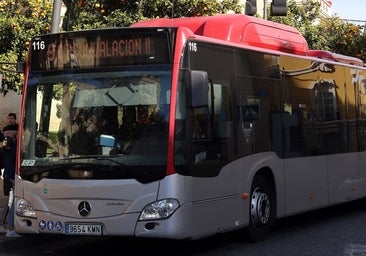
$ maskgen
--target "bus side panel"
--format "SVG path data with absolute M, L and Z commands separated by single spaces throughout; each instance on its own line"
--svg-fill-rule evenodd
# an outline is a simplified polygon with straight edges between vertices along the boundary
M 238 200 L 241 200 L 236 196 L 229 196 L 231 197 L 213 199 L 200 202 L 190 203 L 183 204 L 170 218 L 164 220 L 154 221 L 156 228 L 149 230 L 145 228 L 148 222 L 138 222 L 136 228 L 136 236 L 147 237 L 152 237 L 180 239 L 196 239 L 237 228 L 235 224 L 238 214 L 237 215 L 238 210 L 236 209 L 239 204 Z
M 359 198 L 365 195 L 365 184 L 364 173 L 362 167 L 363 158 L 361 153 L 356 152 L 356 153 L 329 155 L 328 160 L 329 186 L 329 196 L 330 204 L 335 204 L 345 202 Z
M 310 161 L 309 158 L 299 158 L 287 159 L 285 166 L 286 172 L 285 176 L 286 184 L 286 215 L 291 215 L 303 212 L 357 199 L 365 196 L 365 187 L 364 171 L 362 170 L 363 162 L 362 153 L 337 154 L 313 157 Z
M 328 196 L 327 173 L 327 156 L 315 156 L 310 158 L 306 157 L 298 158 L 290 158 L 285 160 L 285 190 L 286 212 L 286 216 L 299 213 L 309 210 L 320 208 L 328 205 Z
M 348 153 L 346 154 L 337 154 L 329 155 L 328 161 L 329 175 L 329 185 L 330 203 L 333 204 L 345 202 L 365 196 L 366 194 L 364 163 L 365 145 L 365 140 L 363 139 L 365 122 L 362 120 L 366 117 L 365 110 L 365 97 L 366 93 L 363 80 L 364 82 L 365 71 L 351 67 L 344 67 L 337 65 L 335 66 L 336 72 L 331 76 L 326 73 L 321 74 L 324 80 L 328 80 L 333 79 L 335 85 L 335 97 L 337 100 L 334 104 L 333 108 L 338 108 L 337 115 L 341 121 L 334 125 L 329 130 L 326 138 L 330 148 L 336 149 L 340 153 Z M 328 89 L 328 93 L 333 91 Z
M 240 221 L 240 179 L 238 179 L 240 172 L 237 161 L 224 166 L 217 177 L 197 177 L 174 175 L 167 176 L 161 183 L 159 194 L 159 198 L 175 197 L 179 199 L 181 206 L 175 214 L 170 218 L 176 221 L 166 220 L 172 223 L 170 228 L 164 225 L 170 237 L 171 235 L 169 230 L 178 225 L 181 226 L 180 222 L 184 223 L 183 227 L 179 228 L 179 234 L 188 236 L 196 238 L 238 228 Z M 186 215 L 190 217 L 179 219 L 179 218 Z M 160 225 L 162 230 L 163 225 Z M 150 232 L 145 232 L 145 235 Z
M 274 153 L 263 152 L 243 158 L 224 166 L 217 177 L 196 177 L 176 175 L 171 175 L 164 178 L 161 182 L 159 192 L 159 198 L 177 198 L 182 206 L 167 220 L 153 221 L 156 228 L 148 230 L 145 227 L 148 222 L 138 222 L 136 229 L 136 236 L 151 237 L 174 238 L 182 239 L 187 238 L 195 239 L 222 232 L 233 230 L 247 226 L 249 223 L 249 198 L 243 198 L 244 193 L 250 194 L 252 180 L 257 171 L 266 168 L 270 169 L 274 175 L 276 190 L 278 196 L 277 207 L 280 216 L 283 216 L 284 202 L 284 198 L 279 195 L 284 195 L 283 170 L 283 160 L 278 158 Z
M 299 58 L 281 55 L 280 59 L 283 74 L 282 81 L 283 88 L 284 110 L 282 117 L 284 132 L 284 151 L 286 175 L 286 214 L 290 215 L 346 201 L 360 197 L 363 193 L 360 188 L 364 182 L 363 174 L 361 170 L 362 162 L 358 152 L 364 150 L 363 143 L 360 136 L 362 132 L 358 118 L 359 112 L 357 95 L 361 90 L 357 88 L 357 83 L 360 79 L 360 72 L 355 69 L 324 61 L 320 62 L 316 59 Z

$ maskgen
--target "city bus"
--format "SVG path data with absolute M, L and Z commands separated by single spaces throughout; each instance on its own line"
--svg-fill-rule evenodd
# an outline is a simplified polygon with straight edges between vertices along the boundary
M 278 219 L 366 197 L 366 70 L 363 62 L 357 58 L 309 48 L 303 36 L 292 27 L 241 14 L 221 14 L 215 16 L 168 19 L 163 18 L 141 21 L 127 27 L 55 33 L 34 37 L 31 41 L 26 64 L 19 125 L 17 163 L 15 185 L 15 231 L 20 234 L 114 236 L 195 240 L 234 230 L 253 241 L 263 240 Z

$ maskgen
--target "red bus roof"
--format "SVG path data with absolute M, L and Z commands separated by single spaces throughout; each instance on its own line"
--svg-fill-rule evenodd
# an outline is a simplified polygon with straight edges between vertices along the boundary
M 169 19 L 163 18 L 141 21 L 130 26 L 133 27 L 185 27 L 191 30 L 194 34 L 202 36 L 214 38 L 240 44 L 261 47 L 261 48 L 275 50 L 302 55 L 307 55 L 308 49 L 308 45 L 305 39 L 298 30 L 292 27 L 285 25 L 254 17 L 241 14 L 223 14 L 214 16 L 193 17 Z
M 318 57 L 319 58 L 348 64 L 360 66 L 364 66 L 364 64 L 362 60 L 357 58 L 339 54 L 328 52 L 330 51 L 318 50 L 309 50 L 308 52 L 308 56 Z

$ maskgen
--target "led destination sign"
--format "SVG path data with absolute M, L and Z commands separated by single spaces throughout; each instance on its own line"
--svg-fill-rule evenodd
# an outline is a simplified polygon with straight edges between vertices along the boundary
M 135 56 L 152 56 L 153 52 L 151 46 L 151 37 L 146 37 L 144 38 L 128 39 L 100 41 L 98 49 L 99 49 L 99 57 L 110 58 L 118 57 Z
M 31 69 L 33 71 L 94 68 L 112 66 L 135 65 L 160 63 L 170 63 L 170 56 L 167 35 L 169 33 L 161 32 L 150 32 L 136 33 L 135 29 L 132 34 L 129 30 L 124 30 L 125 33 L 117 33 L 113 30 L 108 33 L 103 33 L 96 35 L 96 31 L 90 33 L 94 34 L 81 33 L 63 34 L 39 37 L 35 38 L 31 43 L 31 54 L 32 58 Z

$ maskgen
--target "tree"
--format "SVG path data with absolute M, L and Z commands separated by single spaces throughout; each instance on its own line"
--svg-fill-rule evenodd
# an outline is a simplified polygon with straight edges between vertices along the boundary
M 323 35 L 327 40 L 327 46 L 331 51 L 336 53 L 345 55 L 352 56 L 359 58 L 366 62 L 366 35 L 363 30 L 362 26 L 340 20 L 339 17 L 333 17 L 329 19 L 323 18 L 320 23 L 318 27 L 319 28 L 318 33 Z
M 202 16 L 231 12 L 238 13 L 242 13 L 244 7 L 240 4 L 240 0 L 173 0 L 169 1 L 163 0 L 143 0 L 139 1 L 133 0 L 77 0 L 62 0 L 68 9 L 63 24 L 63 30 L 73 30 L 108 27 L 121 27 L 128 26 L 133 23 L 145 19 L 163 17 L 179 17 Z
M 310 0 L 303 0 L 301 5 L 298 5 L 295 0 L 290 0 L 288 7 L 288 14 L 284 17 L 269 17 L 269 19 L 275 21 L 292 26 L 298 29 L 308 43 L 310 49 L 318 49 L 325 50 L 336 53 L 355 57 L 359 58 L 366 62 L 366 35 L 363 29 L 365 27 L 342 21 L 339 17 L 335 16 L 330 18 L 322 17 L 319 12 L 320 4 L 318 1 Z
M 50 30 L 52 11 L 52 5 L 50 1 L 42 0 L 0 0 L 0 61 L 3 63 L 10 63 L 1 65 L 2 85 L 0 88 L 1 93 L 6 94 L 8 90 L 13 90 L 20 93 L 21 91 L 23 80 L 23 75 L 15 72 L 16 70 L 16 65 L 11 64 L 18 62 L 24 62 L 31 37 L 36 35 L 48 33 Z

